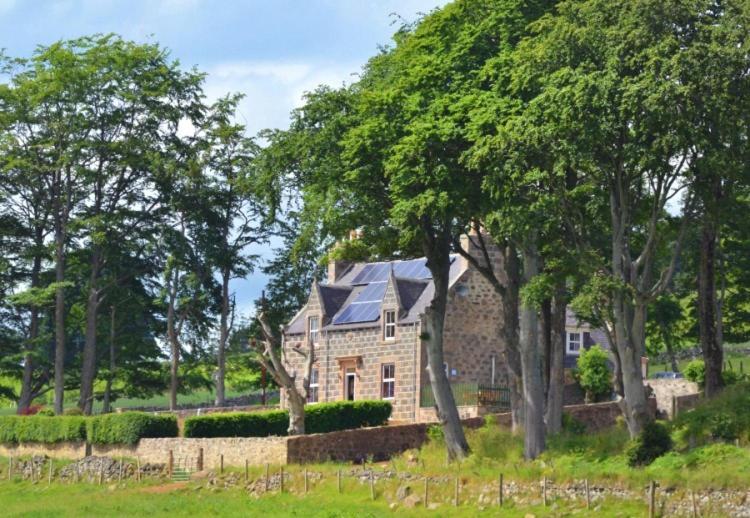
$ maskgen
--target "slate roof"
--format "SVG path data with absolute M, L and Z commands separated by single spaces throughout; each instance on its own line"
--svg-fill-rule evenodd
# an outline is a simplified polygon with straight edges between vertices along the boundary
M 367 281 L 383 282 L 383 271 L 386 281 L 389 275 L 394 275 L 396 288 L 401 305 L 401 313 L 398 320 L 400 324 L 417 322 L 432 298 L 434 291 L 434 285 L 427 269 L 418 267 L 418 261 L 424 261 L 424 258 L 416 259 L 366 263 L 355 263 L 334 283 L 319 283 L 319 292 L 326 316 L 320 329 L 333 330 L 340 330 L 373 327 L 379 326 L 379 316 L 375 321 L 346 323 L 333 323 L 347 309 L 372 282 Z M 305 332 L 305 308 L 303 308 L 286 328 L 286 334 L 301 334 Z M 463 272 L 463 261 L 459 260 L 457 255 L 453 255 L 450 271 L 450 281 L 451 285 Z M 413 274 L 418 277 L 399 276 Z M 378 270 L 382 275 L 377 275 Z

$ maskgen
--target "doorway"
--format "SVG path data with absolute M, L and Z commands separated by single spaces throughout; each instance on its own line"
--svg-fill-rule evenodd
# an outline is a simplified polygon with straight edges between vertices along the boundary
M 345 389 L 344 393 L 345 397 L 345 400 L 351 401 L 355 401 L 355 382 L 356 372 L 354 368 L 347 368 L 345 375 Z

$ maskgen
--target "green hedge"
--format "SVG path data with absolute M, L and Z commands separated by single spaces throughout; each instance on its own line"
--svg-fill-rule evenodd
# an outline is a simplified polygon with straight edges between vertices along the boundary
M 274 411 L 235 413 L 224 413 L 191 417 L 185 419 L 184 436 L 193 438 L 208 437 L 263 437 L 273 435 L 282 436 L 287 434 L 289 415 L 284 409 Z M 320 433 L 386 424 L 393 408 L 389 402 L 381 401 L 347 401 L 345 402 L 322 403 L 306 406 L 306 433 Z
M 92 417 L 74 416 L 0 416 L 0 443 L 17 443 L 21 442 L 54 443 L 70 441 L 87 441 L 94 444 L 134 444 L 141 438 L 164 437 L 175 437 L 179 436 L 176 416 L 172 415 L 154 415 L 136 412 L 130 412 L 121 414 L 110 414 Z
M 140 438 L 178 437 L 179 433 L 176 415 L 171 414 L 157 415 L 139 412 L 128 412 L 120 414 L 108 414 L 87 418 L 87 440 L 93 444 L 136 444 Z
M 69 441 L 86 441 L 86 419 L 78 416 L 63 416 L 59 417 L 39 416 L 0 416 L 0 442 L 5 443 L 33 442 L 40 443 L 55 443 Z

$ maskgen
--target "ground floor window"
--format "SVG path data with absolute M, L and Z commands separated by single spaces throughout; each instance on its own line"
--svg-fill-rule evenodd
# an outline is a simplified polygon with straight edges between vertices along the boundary
M 389 363 L 391 364 L 382 364 L 382 399 L 393 399 L 395 394 L 395 364 Z
M 317 368 L 311 370 L 309 387 L 307 401 L 309 403 L 314 403 L 318 402 L 319 394 L 319 372 Z
M 567 354 L 572 355 L 579 355 L 581 350 L 582 342 L 582 334 L 579 332 L 567 332 L 566 348 Z

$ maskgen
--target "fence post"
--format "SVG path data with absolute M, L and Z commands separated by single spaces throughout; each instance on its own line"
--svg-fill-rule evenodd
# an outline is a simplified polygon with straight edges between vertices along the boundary
M 170 478 L 173 476 L 174 458 L 173 454 L 173 450 L 169 450 L 168 459 L 168 474 Z
M 503 476 L 502 472 L 499 476 L 498 497 L 498 502 L 500 507 L 504 506 L 503 505 L 504 495 L 504 485 Z
M 342 491 L 342 481 L 341 470 L 339 467 L 337 474 L 337 483 L 338 493 L 340 494 Z
M 204 449 L 201 447 L 199 450 L 197 462 L 197 470 L 199 471 L 203 471 L 204 465 Z
M 671 418 L 674 420 L 677 416 L 677 398 L 674 394 L 672 397 L 671 404 Z
M 424 507 L 427 508 L 428 506 L 428 478 L 429 477 L 425 476 L 424 483 L 424 499 L 423 497 L 424 503 Z
M 304 471 L 304 494 L 307 494 L 308 490 L 308 476 L 307 469 L 305 466 Z
M 269 475 L 270 467 L 268 463 L 266 464 L 265 481 L 265 492 L 268 492 L 269 490 L 270 477 Z
M 698 512 L 696 500 L 694 491 L 691 491 L 692 510 L 692 514 L 693 518 L 698 518 Z
M 458 506 L 459 504 L 459 478 L 457 475 L 455 479 L 454 501 L 454 506 Z
M 12 475 L 13 457 L 11 456 L 9 457 L 8 472 L 8 479 L 9 481 L 12 480 Z
M 649 487 L 649 518 L 655 518 L 655 498 L 656 486 L 655 481 L 651 480 Z
M 104 476 L 104 465 L 103 460 L 100 464 L 99 479 L 98 484 L 101 485 L 102 485 Z
M 221 454 L 220 455 L 220 474 L 223 474 L 224 472 L 224 457 L 223 453 Z
M 586 506 L 587 510 L 590 509 L 590 503 L 591 505 L 590 496 L 589 483 L 588 479 L 585 479 L 585 488 Z
M 53 472 L 53 461 L 51 457 L 49 460 L 49 466 L 48 481 L 48 485 L 51 485 Z
M 280 493 L 282 493 L 283 495 L 284 489 L 284 469 L 282 465 L 280 468 Z
M 543 477 L 542 486 L 543 505 L 546 507 L 548 505 L 547 492 L 547 476 Z
M 374 478 L 373 470 L 371 467 L 370 474 L 370 485 L 371 499 L 375 501 L 375 497 Z
M 141 474 L 140 457 L 137 457 L 136 460 L 136 479 L 139 483 L 141 480 Z
M 249 464 L 248 459 L 245 459 L 245 481 L 247 482 L 249 479 Z
M 123 459 L 121 456 L 119 464 L 118 479 L 118 483 L 120 483 L 122 482 L 123 470 Z

